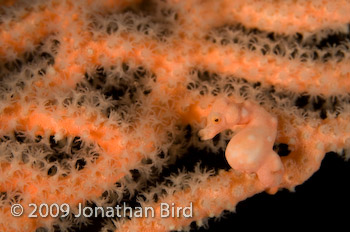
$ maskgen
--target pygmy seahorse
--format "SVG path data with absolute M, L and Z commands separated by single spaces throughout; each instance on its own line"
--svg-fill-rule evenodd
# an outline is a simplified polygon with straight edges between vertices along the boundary
M 231 102 L 224 98 L 219 98 L 213 103 L 212 108 L 207 118 L 207 124 L 205 128 L 199 131 L 199 135 L 202 140 L 212 139 L 217 134 L 227 129 L 235 130 L 239 129 L 237 133 L 231 139 L 226 148 L 225 155 L 229 165 L 234 169 L 241 172 L 250 173 L 256 173 L 262 185 L 274 193 L 277 189 L 277 187 L 281 182 L 284 169 L 280 158 L 273 148 L 277 133 L 277 118 L 272 115 L 260 106 L 250 101 L 245 101 L 241 103 Z

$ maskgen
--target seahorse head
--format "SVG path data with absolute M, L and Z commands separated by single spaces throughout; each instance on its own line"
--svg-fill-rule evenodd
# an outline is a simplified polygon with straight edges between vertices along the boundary
M 224 130 L 228 129 L 239 121 L 239 109 L 237 105 L 233 103 L 227 102 L 229 101 L 223 98 L 219 98 L 213 103 L 212 108 L 207 118 L 207 124 L 205 128 L 199 131 L 199 136 L 200 136 L 202 140 L 206 140 L 211 139 L 216 135 Z

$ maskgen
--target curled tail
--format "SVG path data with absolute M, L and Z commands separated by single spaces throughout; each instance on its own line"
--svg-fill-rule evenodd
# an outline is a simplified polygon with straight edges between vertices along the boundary
M 272 189 L 276 189 L 272 192 L 276 191 L 282 180 L 284 169 L 282 162 L 279 156 L 273 150 L 266 158 L 265 162 L 257 172 L 258 177 L 261 183 L 266 187 Z

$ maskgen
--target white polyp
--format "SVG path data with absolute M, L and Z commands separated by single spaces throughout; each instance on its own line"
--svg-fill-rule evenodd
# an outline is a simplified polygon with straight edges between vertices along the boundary
M 294 145 L 296 144 L 296 139 L 292 138 L 289 139 L 289 144 Z
M 246 117 L 248 115 L 248 111 L 243 107 L 241 113 L 242 117 Z
M 55 134 L 54 139 L 56 142 L 62 139 L 63 139 L 64 135 L 62 131 L 59 131 Z
M 53 67 L 49 66 L 47 70 L 48 74 L 53 75 L 57 74 L 56 73 L 55 69 Z
M 316 146 L 317 149 L 319 150 L 323 150 L 324 148 L 324 144 L 322 142 L 318 142 Z
M 93 55 L 94 53 L 93 49 L 89 48 L 87 50 L 88 55 Z
M 310 133 L 308 132 L 304 132 L 303 135 L 304 140 L 305 139 L 309 139 L 310 137 Z
M 235 197 L 241 197 L 242 196 L 244 192 L 244 188 L 242 186 L 238 186 L 233 189 L 233 193 Z
M 197 220 L 196 223 L 198 227 L 204 226 L 203 225 L 203 224 L 202 220 Z

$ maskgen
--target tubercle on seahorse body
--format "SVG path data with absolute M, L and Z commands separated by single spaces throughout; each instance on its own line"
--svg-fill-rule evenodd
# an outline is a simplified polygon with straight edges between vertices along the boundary
M 240 129 L 236 135 L 232 138 L 227 146 L 225 153 L 226 158 L 230 166 L 235 170 L 247 173 L 256 173 L 262 185 L 268 189 L 270 193 L 274 193 L 281 182 L 284 169 L 280 158 L 273 150 L 273 146 L 277 133 L 277 119 L 260 106 L 249 101 L 245 101 L 241 103 L 232 102 L 224 98 L 218 98 L 213 104 L 207 119 L 207 124 L 205 128 L 199 131 L 199 136 L 204 140 L 212 139 L 217 134 L 227 129 L 235 130 L 239 125 Z

